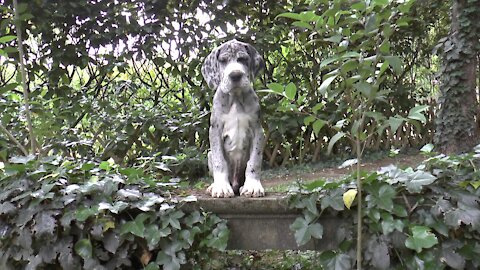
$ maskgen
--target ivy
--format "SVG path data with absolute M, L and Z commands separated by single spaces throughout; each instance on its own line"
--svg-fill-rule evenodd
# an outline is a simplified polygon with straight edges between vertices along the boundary
M 364 223 L 363 232 L 364 238 L 362 267 L 369 269 L 474 269 L 480 268 L 480 198 L 480 189 L 477 184 L 480 179 L 480 175 L 477 170 L 480 163 L 480 145 L 472 152 L 460 155 L 433 155 L 425 150 L 430 157 L 416 167 L 403 169 L 391 165 L 373 173 L 361 173 L 364 190 L 363 198 L 366 202 L 362 218 Z M 329 182 L 321 180 L 301 186 L 300 190 L 292 194 L 290 206 L 301 210 L 303 214 L 291 226 L 298 245 L 306 244 L 310 239 L 321 239 L 324 234 L 313 234 L 311 228 L 322 228 L 322 218 L 336 216 L 353 221 L 344 228 L 338 230 L 337 235 L 341 241 L 336 249 L 323 251 L 318 258 L 324 269 L 350 269 L 354 263 L 356 226 L 354 222 L 356 203 L 352 204 L 351 209 L 340 207 L 335 201 L 340 202 L 354 193 L 356 174 L 338 182 Z
M 452 16 L 452 24 L 449 36 L 443 39 L 437 47 L 442 53 L 443 62 L 440 71 L 441 85 L 440 90 L 441 94 L 439 100 L 440 107 L 435 121 L 436 129 L 434 139 L 435 143 L 440 151 L 446 153 L 458 153 L 465 151 L 474 146 L 478 142 L 480 135 L 475 119 L 478 111 L 478 104 L 476 96 L 476 77 L 478 51 L 480 50 L 480 28 L 478 25 L 478 15 L 480 12 L 480 0 L 471 0 L 465 1 L 457 0 L 453 1 Z
M 159 182 L 150 185 L 143 181 L 147 176 L 140 174 L 136 181 L 131 181 L 128 174 L 111 161 L 99 162 L 80 162 L 54 156 L 38 160 L 28 157 L 13 157 L 6 163 L 0 163 L 0 233 L 0 269 L 48 269 L 52 268 L 75 269 L 180 269 L 181 265 L 189 264 L 200 269 L 204 263 L 208 263 L 208 254 L 215 250 L 225 250 L 229 233 L 225 221 L 213 215 L 199 211 L 187 212 L 182 211 L 182 205 L 191 201 L 193 197 L 177 198 L 174 192 L 175 186 Z

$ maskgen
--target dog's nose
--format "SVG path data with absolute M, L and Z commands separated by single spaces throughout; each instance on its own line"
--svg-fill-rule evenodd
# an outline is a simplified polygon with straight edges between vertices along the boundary
M 243 72 L 241 71 L 232 71 L 229 75 L 230 79 L 234 82 L 237 82 L 241 80 L 243 76 Z

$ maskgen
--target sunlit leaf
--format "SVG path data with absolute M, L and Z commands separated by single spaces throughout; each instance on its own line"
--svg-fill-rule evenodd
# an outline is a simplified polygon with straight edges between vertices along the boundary
M 351 206 L 356 197 L 357 193 L 357 189 L 349 189 L 348 191 L 343 194 L 343 200 L 345 205 L 349 210 Z
M 437 244 L 438 240 L 436 236 L 432 233 L 430 228 L 429 227 L 421 226 L 413 226 L 410 228 L 411 234 L 405 241 L 405 246 L 410 249 L 412 249 L 419 253 L 424 249 L 426 248 L 430 248 Z
M 288 99 L 293 100 L 295 98 L 297 90 L 296 86 L 291 81 L 285 88 L 285 95 Z
M 319 93 L 324 96 L 331 83 L 335 80 L 338 75 L 334 75 L 334 76 L 328 78 L 323 81 L 319 88 Z
M 81 239 L 75 243 L 74 249 L 77 254 L 84 259 L 88 259 L 92 257 L 92 249 L 93 251 L 92 245 L 89 239 Z
M 346 134 L 343 132 L 339 132 L 336 134 L 330 139 L 327 150 L 327 153 L 330 154 L 332 150 L 334 145 L 335 145 L 337 141 L 344 137 Z

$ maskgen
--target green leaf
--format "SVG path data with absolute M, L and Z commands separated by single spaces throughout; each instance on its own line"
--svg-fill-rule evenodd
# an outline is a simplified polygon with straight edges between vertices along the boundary
M 278 83 L 271 83 L 267 85 L 267 87 L 275 92 L 280 94 L 283 93 L 284 88 L 283 85 L 282 85 Z
M 418 106 L 413 107 L 415 108 L 410 109 L 408 117 L 410 119 L 417 120 L 423 123 L 426 123 L 426 118 L 423 114 L 423 112 L 427 110 L 430 107 L 427 105 L 420 105 Z
M 300 217 L 299 217 L 291 224 L 290 228 L 293 232 L 294 230 L 294 235 L 297 245 L 300 246 L 305 244 L 311 239 L 311 235 L 308 232 L 308 223 L 304 218 Z
M 377 5 L 379 5 L 384 6 L 389 4 L 389 0 L 374 0 L 373 2 Z
M 338 60 L 342 58 L 338 56 L 336 56 L 334 57 L 328 58 L 324 60 L 320 63 L 320 68 L 322 68 L 333 62 L 337 61 Z
M 307 22 L 303 21 L 296 21 L 292 23 L 292 25 L 300 28 L 304 28 L 306 29 L 313 30 L 313 26 Z
M 396 195 L 396 193 L 395 189 L 391 186 L 387 184 L 383 184 L 379 189 L 378 192 L 379 193 L 375 195 L 375 201 L 378 207 L 385 210 L 389 211 L 393 210 L 394 204 L 393 205 L 393 200 Z
M 77 254 L 85 260 L 91 258 L 92 256 L 92 249 L 93 251 L 92 245 L 89 239 L 82 239 L 78 241 L 77 241 L 74 246 L 74 249 Z
M 307 126 L 314 122 L 317 119 L 312 115 L 308 115 L 310 116 L 306 116 L 304 119 L 304 125 Z
M 327 154 L 330 154 L 336 142 L 342 138 L 346 135 L 344 132 L 339 132 L 336 134 L 330 139 L 327 150 Z
M 288 99 L 293 100 L 295 98 L 297 90 L 296 86 L 291 81 L 285 88 L 285 95 Z
M 155 262 L 151 262 L 143 269 L 146 270 L 158 270 L 160 269 L 159 265 Z
M 437 178 L 428 172 L 422 171 L 415 171 L 414 173 L 409 176 L 409 180 L 405 182 L 406 187 L 408 191 L 415 193 L 417 193 L 421 191 L 423 186 L 428 185 L 434 182 Z
M 393 132 L 395 133 L 402 124 L 405 119 L 402 117 L 390 117 L 387 121 L 387 122 L 390 126 L 392 131 Z
M 83 222 L 89 218 L 89 217 L 98 213 L 98 208 L 90 207 L 92 208 L 80 207 L 75 212 L 75 217 L 77 221 Z
M 334 256 L 328 260 L 326 260 L 326 263 L 324 269 L 335 270 L 349 270 L 353 269 L 352 266 L 352 259 L 349 255 L 341 253 L 339 253 Z
M 123 224 L 120 230 L 120 234 L 125 234 L 130 233 L 132 234 L 143 238 L 144 236 L 145 228 L 144 221 L 149 217 L 147 214 L 143 213 L 138 215 L 135 219 L 135 220 L 127 222 Z
M 371 84 L 370 84 L 366 82 L 358 82 L 353 85 L 355 89 L 356 89 L 364 96 L 369 99 L 373 99 L 374 98 L 373 96 L 374 92 L 372 87 Z
M 0 37 L 0 43 L 4 44 L 5 43 L 9 42 L 16 39 L 16 36 L 10 35 L 6 35 L 8 36 L 4 36 Z
M 313 237 L 317 239 L 322 239 L 323 235 L 323 226 L 319 223 L 314 223 L 309 225 L 309 232 L 311 235 Z
M 423 146 L 420 150 L 422 153 L 431 153 L 433 151 L 434 147 L 434 145 L 430 143 L 431 144 L 427 144 Z
M 400 75 L 403 69 L 402 67 L 402 63 L 401 59 L 397 56 L 385 56 L 385 59 L 389 64 L 392 68 L 395 73 Z
M 164 217 L 164 219 L 162 223 L 163 225 L 163 227 L 165 227 L 169 224 L 171 226 L 176 229 L 181 229 L 180 223 L 179 219 L 183 217 L 185 214 L 183 211 L 179 210 L 178 211 L 174 211 L 169 214 L 168 216 Z
M 282 13 L 276 16 L 276 20 L 277 19 L 281 17 L 288 18 L 296 20 L 302 20 L 302 16 L 299 14 L 298 13 L 286 12 L 287 13 Z
M 8 92 L 16 88 L 19 85 L 16 83 L 10 83 L 0 88 L 0 95 Z
M 321 95 L 325 95 L 326 92 L 331 83 L 335 80 L 338 75 L 334 75 L 334 76 L 328 78 L 324 80 L 323 81 L 319 88 L 319 92 Z
M 323 126 L 326 124 L 326 121 L 319 119 L 317 119 L 313 124 L 313 130 L 316 135 L 318 135 Z
M 327 41 L 338 44 L 339 43 L 341 42 L 343 38 L 342 35 L 336 35 L 323 39 L 326 41 Z
M 410 228 L 411 234 L 405 241 L 405 246 L 410 249 L 414 250 L 418 253 L 419 253 L 425 248 L 430 248 L 437 244 L 438 240 L 436 236 L 432 233 L 430 228 L 425 226 L 413 226 Z

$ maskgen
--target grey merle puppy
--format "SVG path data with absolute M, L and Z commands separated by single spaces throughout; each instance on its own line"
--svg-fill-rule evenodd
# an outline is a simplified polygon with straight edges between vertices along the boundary
M 208 187 L 207 192 L 213 197 L 232 197 L 236 195 L 242 195 L 252 197 L 264 196 L 265 192 L 260 181 L 260 175 L 263 149 L 264 135 L 260 120 L 260 106 L 258 97 L 253 88 L 253 81 L 255 77 L 264 66 L 264 61 L 258 52 L 253 46 L 233 39 L 216 48 L 208 55 L 201 69 L 203 76 L 211 89 L 215 91 L 210 121 L 209 137 L 210 143 L 210 151 L 208 155 L 208 161 L 209 169 L 215 181 Z

